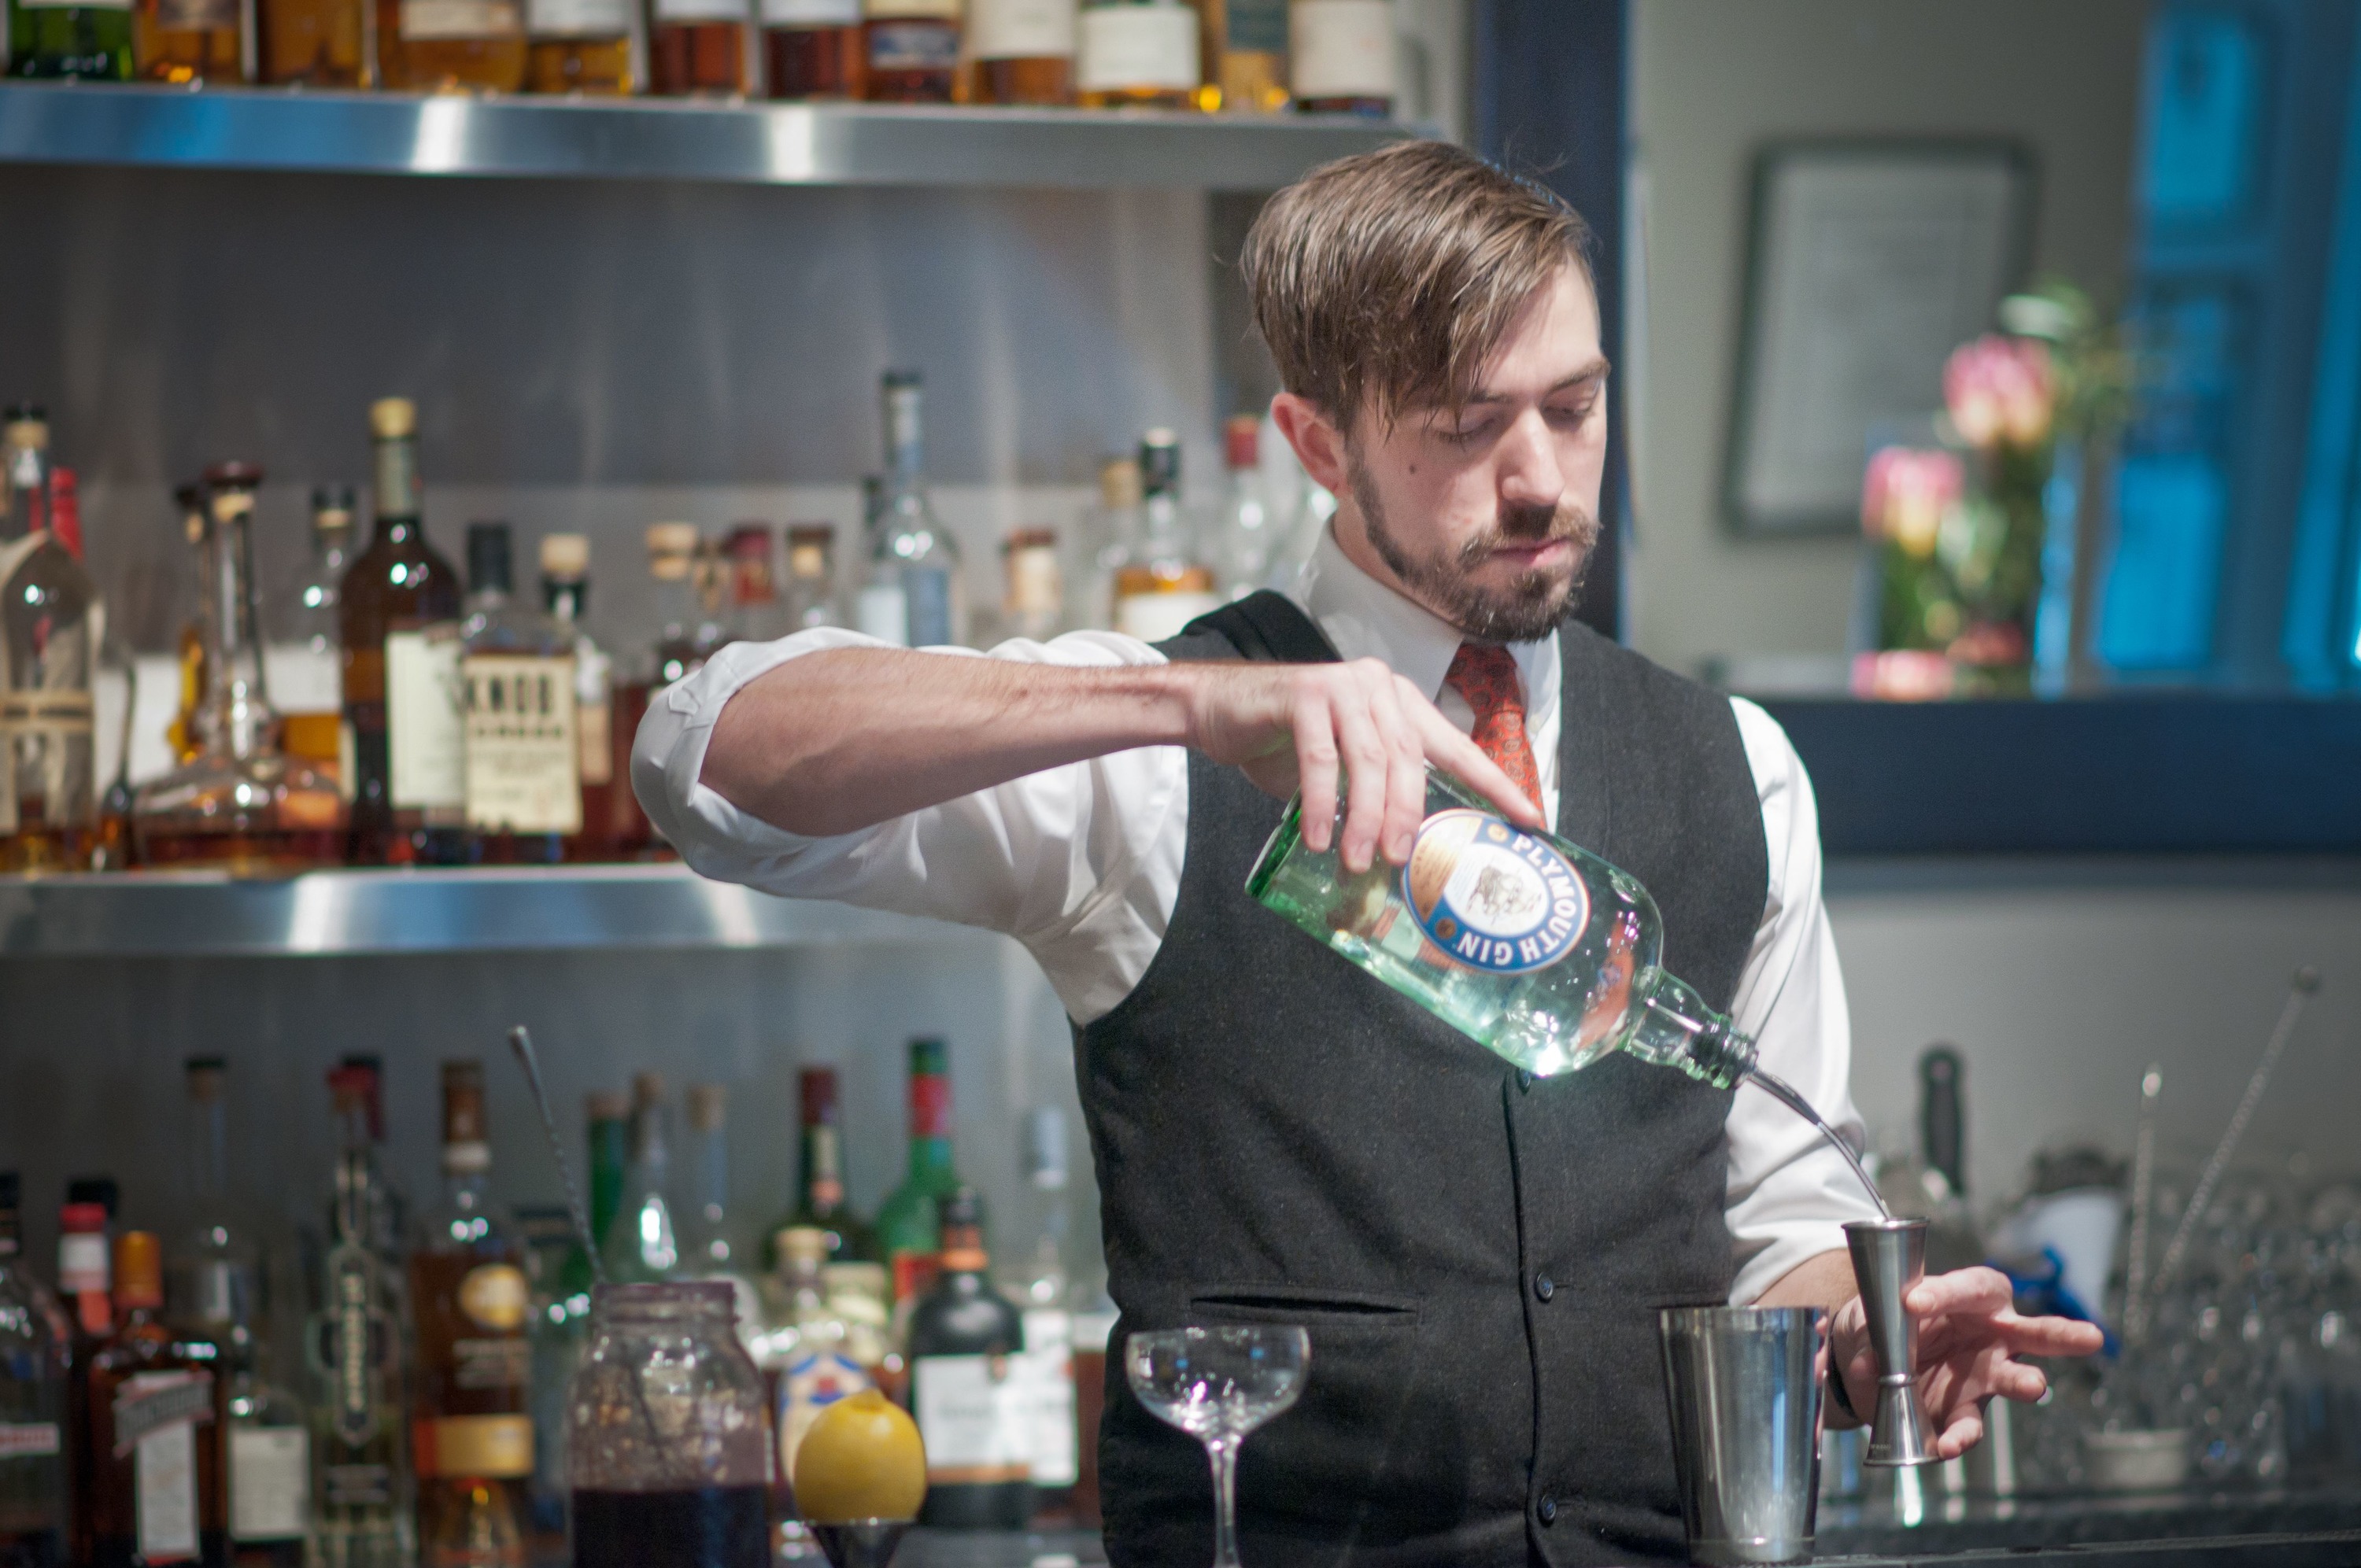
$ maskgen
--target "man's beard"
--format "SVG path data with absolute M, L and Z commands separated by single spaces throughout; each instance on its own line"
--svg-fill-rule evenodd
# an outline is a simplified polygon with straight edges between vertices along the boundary
M 1555 507 L 1504 507 L 1495 523 L 1461 545 L 1453 558 L 1440 554 L 1423 558 L 1411 554 L 1389 527 L 1373 477 L 1356 460 L 1348 464 L 1348 480 L 1372 548 L 1393 574 L 1428 607 L 1469 639 L 1487 642 L 1523 642 L 1542 640 L 1569 617 L 1599 532 L 1596 516 L 1570 501 Z M 1470 574 L 1504 543 L 1535 543 L 1562 539 L 1575 545 L 1575 565 L 1562 579 L 1540 568 L 1523 572 L 1503 588 L 1488 588 L 1474 582 Z

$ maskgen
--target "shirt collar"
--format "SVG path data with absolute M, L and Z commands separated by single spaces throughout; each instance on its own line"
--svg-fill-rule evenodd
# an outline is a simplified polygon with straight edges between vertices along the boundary
M 1333 528 L 1324 529 L 1290 596 L 1317 623 L 1344 658 L 1378 657 L 1433 700 L 1438 699 L 1450 665 L 1465 638 L 1456 629 L 1367 574 L 1346 556 L 1334 539 Z M 1552 707 L 1557 702 L 1561 673 L 1557 634 L 1554 630 L 1544 640 L 1507 645 L 1518 666 L 1529 713 Z

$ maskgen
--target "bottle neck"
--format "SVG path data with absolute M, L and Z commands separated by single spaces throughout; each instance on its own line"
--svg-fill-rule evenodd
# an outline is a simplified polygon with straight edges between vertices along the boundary
M 420 514 L 414 435 L 377 439 L 375 450 L 375 513 L 379 533 L 382 536 L 390 523 L 415 523 Z
M 947 1175 L 953 1170 L 953 1144 L 950 1135 L 913 1135 L 910 1141 L 908 1173 L 914 1179 Z
M 981 1227 L 971 1225 L 948 1225 L 941 1232 L 941 1267 L 946 1274 L 958 1273 L 982 1274 L 989 1266 L 989 1258 L 984 1247 Z
M 1623 1049 L 1650 1062 L 1678 1068 L 1690 1076 L 1723 1090 L 1733 1087 L 1754 1068 L 1758 1053 L 1753 1040 L 1709 1005 L 1687 984 L 1659 967 L 1642 970 L 1632 981 L 1632 1003 L 1623 1036 L 1616 1042 Z
M 594 1237 L 604 1239 L 620 1205 L 625 1169 L 628 1162 L 628 1124 L 622 1120 L 600 1119 L 590 1123 L 589 1218 Z
M 725 1214 L 728 1203 L 728 1164 L 726 1133 L 722 1128 L 692 1128 L 689 1135 L 689 1155 L 701 1212 L 708 1224 L 719 1224 Z
M 578 625 L 585 612 L 587 584 L 581 579 L 544 578 L 543 584 L 544 608 L 552 619 L 569 630 Z
M 5 462 L 6 506 L 0 513 L 0 542 L 14 543 L 49 527 L 49 458 L 46 446 L 12 443 L 0 452 L 0 462 Z
M 910 1124 L 909 1173 L 914 1179 L 948 1173 L 953 1168 L 949 1078 L 940 1072 L 917 1072 L 910 1079 Z
M 841 1172 L 839 1128 L 827 1123 L 806 1124 L 801 1139 L 798 1206 L 806 1214 L 823 1218 L 834 1215 L 842 1206 L 845 1195 Z
M 332 571 L 343 565 L 348 554 L 350 543 L 350 531 L 348 523 L 331 526 L 315 525 L 313 532 L 312 553 L 315 565 L 324 571 Z
M 242 760 L 269 751 L 275 718 L 268 702 L 254 611 L 250 546 L 250 497 L 223 497 L 208 524 L 199 563 L 204 598 L 203 632 L 207 652 L 203 663 L 206 689 L 197 715 L 198 729 L 209 746 Z M 225 504 L 235 499 L 245 506 Z

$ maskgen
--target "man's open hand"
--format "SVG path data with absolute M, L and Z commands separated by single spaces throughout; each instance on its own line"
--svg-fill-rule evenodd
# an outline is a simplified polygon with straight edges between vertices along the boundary
M 1422 692 L 1378 659 L 1340 663 L 1290 665 L 1219 663 L 1194 665 L 1188 742 L 1217 762 L 1236 764 L 1258 787 L 1282 799 L 1301 789 L 1303 840 L 1315 853 L 1329 849 L 1341 772 L 1346 795 L 1339 852 L 1348 872 L 1365 872 L 1378 853 L 1396 864 L 1407 861 L 1416 829 L 1425 816 L 1425 765 L 1431 762 L 1475 790 L 1510 819 L 1526 828 L 1543 828 L 1539 810 L 1471 740 L 1444 718 Z
M 2048 1387 L 2043 1373 L 2011 1357 L 2088 1355 L 2102 1348 L 2103 1333 L 2095 1325 L 2059 1317 L 2027 1318 L 2015 1313 L 2008 1278 L 1994 1268 L 1977 1266 L 1926 1277 L 1905 1297 L 1905 1305 L 1916 1321 L 1917 1385 L 1940 1458 L 1957 1458 L 1983 1436 L 1982 1404 L 1995 1395 L 2025 1402 L 2038 1400 Z M 1856 1297 L 1836 1310 L 1829 1326 L 1829 1354 L 1854 1410 L 1866 1420 L 1875 1409 L 1876 1369 L 1861 1301 Z

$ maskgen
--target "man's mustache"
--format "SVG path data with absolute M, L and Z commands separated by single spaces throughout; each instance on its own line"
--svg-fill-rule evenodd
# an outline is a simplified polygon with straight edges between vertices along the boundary
M 1554 506 L 1504 506 L 1495 524 L 1462 543 L 1458 554 L 1460 567 L 1467 570 L 1480 565 L 1495 551 L 1507 544 L 1529 545 L 1565 540 L 1576 544 L 1579 554 L 1587 554 L 1599 533 L 1596 516 L 1588 510 L 1570 502 Z

